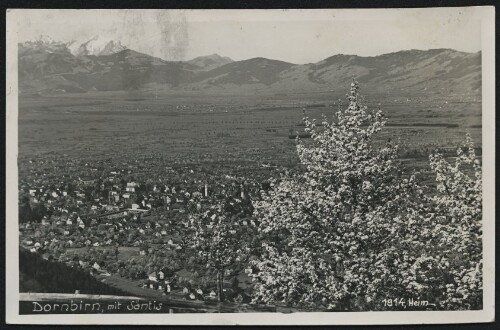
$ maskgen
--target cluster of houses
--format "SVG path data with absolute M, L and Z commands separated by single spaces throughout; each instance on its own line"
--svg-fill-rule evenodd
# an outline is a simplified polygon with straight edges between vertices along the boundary
M 212 192 L 207 183 L 187 183 L 185 189 L 179 185 L 155 184 L 148 187 L 135 181 L 124 182 L 113 175 L 105 180 L 86 177 L 80 177 L 74 185 L 75 189 L 71 191 L 63 187 L 50 189 L 44 186 L 40 187 L 31 187 L 24 185 L 20 192 L 20 196 L 27 195 L 31 206 L 41 204 L 53 214 L 68 214 L 76 211 L 82 216 L 100 218 L 115 214 L 124 209 L 134 213 L 146 213 L 152 209 L 163 206 L 168 210 L 183 212 L 188 201 L 194 197 L 206 197 Z M 110 173 L 117 173 L 115 170 Z
M 175 289 L 180 289 L 178 283 L 177 278 L 175 275 L 171 277 L 166 277 L 166 271 L 162 270 L 158 270 L 160 271 L 155 271 L 149 274 L 147 279 L 144 283 L 140 284 L 141 288 L 156 290 L 164 292 L 166 294 L 170 294 Z M 200 288 L 194 288 L 183 286 L 181 292 L 184 297 L 189 300 L 213 300 L 217 299 L 217 294 L 215 290 L 210 290 L 205 292 Z
M 166 165 L 166 160 L 153 157 L 145 157 L 142 161 L 126 162 L 118 165 L 111 160 L 79 163 L 71 159 L 65 160 L 70 166 L 64 166 L 65 162 L 57 158 L 50 161 L 32 160 L 20 162 L 20 188 L 19 195 L 20 201 L 27 200 L 32 208 L 36 206 L 43 206 L 47 213 L 53 215 L 62 215 L 76 212 L 79 216 L 89 218 L 110 216 L 124 210 L 144 214 L 159 207 L 164 207 L 166 211 L 184 212 L 186 205 L 190 199 L 197 196 L 202 198 L 226 193 L 224 186 L 240 185 L 239 179 L 235 177 L 228 178 L 220 174 L 221 168 L 204 167 L 199 169 L 193 165 L 179 165 L 175 168 Z M 41 221 L 41 217 L 37 219 L 19 219 L 22 221 Z M 242 189 L 241 196 L 251 193 Z
M 41 204 L 47 211 L 40 219 L 19 221 L 20 237 L 20 244 L 32 252 L 38 252 L 45 258 L 57 258 L 71 266 L 83 268 L 96 276 L 109 276 L 116 271 L 113 267 L 107 269 L 105 263 L 94 260 L 65 260 L 64 253 L 68 248 L 136 246 L 143 256 L 154 252 L 142 247 L 146 244 L 161 244 L 166 250 L 175 251 L 182 250 L 191 243 L 183 241 L 185 229 L 191 225 L 186 214 L 186 208 L 194 206 L 199 209 L 204 200 L 216 195 L 226 195 L 230 190 L 235 199 L 247 199 L 252 192 L 235 176 L 218 177 L 216 182 L 211 176 L 218 176 L 217 172 L 210 174 L 197 173 L 187 167 L 182 169 L 163 166 L 158 171 L 167 176 L 171 176 L 173 180 L 164 180 L 154 172 L 147 171 L 144 177 L 136 172 L 132 178 L 130 164 L 122 164 L 123 169 L 117 169 L 113 162 L 106 166 L 87 163 L 77 166 L 65 167 L 56 161 L 43 163 L 42 167 L 37 163 L 29 163 L 30 169 L 21 176 L 19 198 L 28 202 L 31 209 Z M 149 275 L 141 286 L 168 293 L 174 290 L 174 285 L 160 272 Z M 215 299 L 215 292 L 211 290 L 205 292 L 200 288 L 176 287 L 176 292 L 182 291 L 186 299 Z M 240 225 L 250 225 L 250 219 L 242 219 Z M 140 169 L 140 163 L 133 168 Z
M 92 218 L 83 218 L 76 213 L 49 216 L 45 216 L 40 223 L 34 222 L 20 223 L 20 244 L 34 252 L 44 252 L 51 253 L 56 249 L 78 248 L 85 247 L 130 246 L 141 247 L 140 254 L 145 255 L 150 252 L 142 247 L 145 243 L 164 244 L 167 249 L 174 250 L 180 250 L 184 247 L 181 241 L 185 229 L 192 225 L 188 217 L 163 214 L 151 216 L 141 212 L 137 213 L 130 209 L 126 209 Z M 237 224 L 243 226 L 252 225 L 253 219 L 237 219 Z M 207 221 L 206 226 L 211 227 L 214 223 Z
M 21 240 L 21 244 L 35 252 L 48 245 L 52 242 L 59 243 L 57 247 L 69 248 L 90 246 L 94 247 L 117 246 L 139 246 L 145 242 L 150 241 L 157 243 L 164 243 L 173 249 L 181 249 L 181 247 L 177 242 L 176 235 L 179 231 L 179 224 L 168 222 L 161 223 L 157 221 L 138 221 L 137 215 L 132 215 L 127 211 L 122 211 L 119 216 L 112 219 L 93 219 L 86 224 L 80 217 L 75 214 L 70 215 L 61 219 L 60 217 L 44 217 L 41 223 L 26 223 L 20 225 Z M 128 241 L 132 234 L 134 238 L 132 241 Z M 146 254 L 146 251 L 141 250 L 141 254 Z M 188 224 L 180 224 L 184 227 Z

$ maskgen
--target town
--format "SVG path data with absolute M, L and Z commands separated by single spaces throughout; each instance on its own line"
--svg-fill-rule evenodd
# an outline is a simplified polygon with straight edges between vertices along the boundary
M 251 178 L 226 174 L 206 167 L 193 165 L 167 166 L 168 160 L 158 157 L 146 157 L 133 162 L 117 165 L 111 161 L 101 160 L 73 161 L 68 158 L 66 163 L 59 157 L 45 157 L 39 160 L 24 158 L 20 159 L 19 208 L 20 246 L 49 260 L 61 262 L 70 267 L 77 268 L 89 273 L 99 280 L 126 292 L 151 297 L 168 296 L 180 299 L 197 300 L 217 300 L 215 270 L 201 263 L 190 234 L 192 227 L 188 215 L 190 208 L 198 210 L 216 198 L 232 199 L 244 209 L 233 212 L 235 225 L 240 228 L 241 240 L 251 239 L 255 227 L 251 216 L 251 200 L 258 198 L 260 189 L 266 189 L 267 179 L 280 169 L 267 165 L 253 165 Z M 251 281 L 248 275 L 252 270 L 246 260 L 241 260 L 224 271 L 224 294 L 227 301 L 250 302 Z

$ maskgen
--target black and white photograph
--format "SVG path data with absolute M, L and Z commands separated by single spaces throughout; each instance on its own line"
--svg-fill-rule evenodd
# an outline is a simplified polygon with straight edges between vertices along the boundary
M 7 10 L 7 321 L 11 323 L 61 324 L 384 324 L 493 322 L 494 316 L 495 137 L 494 74 L 494 7 L 457 7 L 453 8 L 394 9 L 206 10 L 152 9 L 13 9 Z

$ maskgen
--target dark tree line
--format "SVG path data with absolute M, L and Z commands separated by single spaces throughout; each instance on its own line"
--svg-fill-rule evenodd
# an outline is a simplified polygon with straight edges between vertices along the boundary
M 32 206 L 30 204 L 29 197 L 23 196 L 20 201 L 19 206 L 19 223 L 30 222 L 40 222 L 44 216 L 52 214 L 43 204 L 36 204 Z
M 76 290 L 83 294 L 129 295 L 128 293 L 110 286 L 101 282 L 93 277 L 87 272 L 80 269 L 72 268 L 64 264 L 58 262 L 46 260 L 37 254 L 29 252 L 21 248 L 19 251 L 19 262 L 20 272 L 24 274 L 28 278 L 35 279 L 43 289 L 44 292 L 57 293 L 75 293 Z M 20 282 L 21 292 L 25 286 Z

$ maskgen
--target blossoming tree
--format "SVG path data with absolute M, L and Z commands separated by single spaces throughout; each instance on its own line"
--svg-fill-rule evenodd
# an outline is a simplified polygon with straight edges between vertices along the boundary
M 358 85 L 355 81 L 351 86 L 348 109 L 336 111 L 332 120 L 323 117 L 322 125 L 317 125 L 315 120 L 305 119 L 306 131 L 311 134 L 311 143 L 299 141 L 297 148 L 299 159 L 305 170 L 303 174 L 286 175 L 274 182 L 271 190 L 258 201 L 254 201 L 255 214 L 258 218 L 263 250 L 262 255 L 253 265 L 259 270 L 252 274 L 254 284 L 254 302 L 277 303 L 342 310 L 383 309 L 382 299 L 419 297 L 426 287 L 438 287 L 435 282 L 444 283 L 442 274 L 449 276 L 450 271 L 437 271 L 441 275 L 427 277 L 423 269 L 429 265 L 427 251 L 435 260 L 437 251 L 429 249 L 427 239 L 431 238 L 440 244 L 439 237 L 433 221 L 434 216 L 447 216 L 451 227 L 453 220 L 464 223 L 461 229 L 449 229 L 455 234 L 448 245 L 446 253 L 461 249 L 477 256 L 478 248 L 475 233 L 465 234 L 479 229 L 470 225 L 477 218 L 480 207 L 480 182 L 472 184 L 467 175 L 450 167 L 441 155 L 431 157 L 431 165 L 438 175 L 439 191 L 448 190 L 453 197 L 427 197 L 414 175 L 403 174 L 397 159 L 397 146 L 390 143 L 379 145 L 375 138 L 386 123 L 381 111 L 369 111 L 358 94 Z M 471 149 L 467 155 L 460 154 L 458 162 L 472 162 Z M 464 285 L 449 287 L 450 296 L 463 289 Z M 469 264 L 461 266 L 469 271 L 477 263 L 473 261 Z M 473 280 L 468 278 L 459 280 L 468 284 Z M 467 208 L 459 206 L 467 198 Z M 458 208 L 451 213 L 447 213 L 451 206 Z M 460 241 L 459 234 L 470 240 Z M 438 266 L 431 265 L 430 269 L 436 272 Z M 465 215 L 470 220 L 460 220 Z M 476 171 L 479 165 L 473 161 Z
M 358 84 L 352 82 L 348 109 L 337 111 L 330 122 L 325 116 L 321 126 L 316 125 L 316 121 L 305 118 L 306 131 L 311 134 L 312 141 L 309 145 L 300 141 L 297 147 L 299 157 L 306 170 L 303 175 L 287 177 L 276 183 L 273 190 L 259 202 L 255 206 L 257 216 L 261 219 L 260 228 L 263 235 L 277 239 L 264 239 L 264 255 L 256 265 L 260 271 L 252 276 L 256 285 L 255 301 L 289 303 L 310 306 L 322 305 L 331 309 L 346 309 L 359 308 L 382 294 L 384 280 L 392 280 L 388 269 L 398 246 L 390 242 L 395 230 L 393 220 L 411 199 L 407 198 L 413 191 L 414 176 L 403 179 L 396 162 L 397 146 L 390 143 L 377 147 L 373 138 L 384 126 L 385 120 L 381 111 L 370 111 L 362 104 L 358 92 Z
M 415 241 L 421 241 L 421 248 L 410 270 L 411 286 L 415 295 L 423 296 L 429 299 L 434 298 L 436 304 L 443 309 L 477 309 L 482 307 L 482 171 L 479 159 L 477 159 L 471 137 L 467 134 L 464 146 L 457 149 L 457 156 L 454 163 L 450 163 L 439 153 L 430 155 L 430 166 L 436 177 L 437 191 L 427 197 L 426 212 L 422 215 Z
M 200 198 L 193 200 L 192 204 L 199 205 L 195 208 L 191 208 L 191 213 L 189 216 L 193 230 L 194 246 L 202 260 L 206 263 L 208 268 L 214 268 L 217 272 L 217 277 L 216 282 L 219 301 L 224 301 L 223 286 L 224 276 L 225 270 L 233 266 L 240 258 L 243 254 L 243 249 L 245 248 L 244 239 L 242 239 L 243 229 L 239 222 L 240 218 L 246 214 L 251 212 L 243 200 L 237 198 L 217 196 L 203 203 L 203 206 Z

